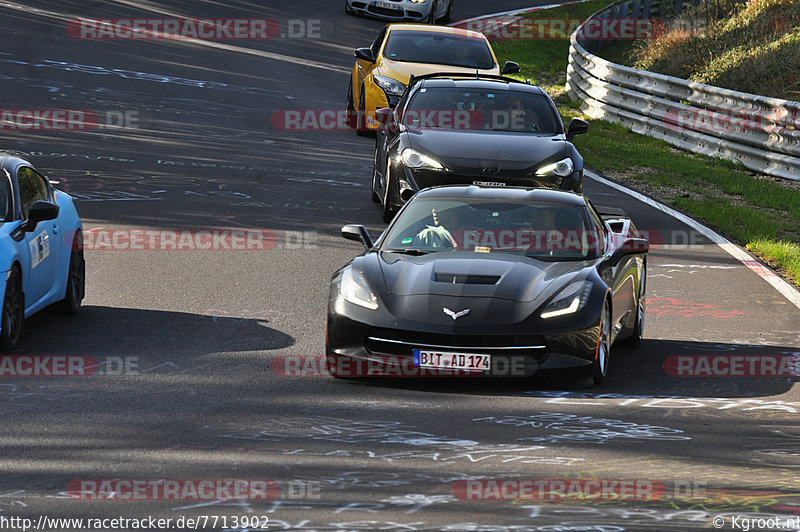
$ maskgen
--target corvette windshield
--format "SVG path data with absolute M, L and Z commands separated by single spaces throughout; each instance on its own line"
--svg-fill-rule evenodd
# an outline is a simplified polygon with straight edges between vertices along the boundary
M 536 133 L 544 135 L 554 135 L 560 133 L 559 122 L 548 100 L 541 94 L 503 90 L 497 91 L 482 89 L 451 87 L 422 87 L 413 97 L 403 112 L 402 120 L 404 125 L 413 128 L 423 128 L 507 131 Z
M 384 238 L 381 249 L 410 255 L 437 252 L 467 251 L 477 253 L 511 253 L 548 261 L 592 259 L 598 257 L 598 234 L 589 223 L 585 209 L 581 206 L 550 203 L 529 203 L 512 201 L 424 198 L 414 200 L 402 213 Z
M 469 37 L 453 34 L 433 32 L 393 30 L 390 34 L 384 48 L 383 55 L 386 59 L 393 61 L 448 65 L 452 66 L 485 70 L 494 68 L 495 64 L 487 41 L 474 37 Z

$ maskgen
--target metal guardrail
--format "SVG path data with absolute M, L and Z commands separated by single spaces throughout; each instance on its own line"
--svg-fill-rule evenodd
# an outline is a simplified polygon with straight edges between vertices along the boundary
M 787 179 L 800 180 L 800 102 L 744 93 L 619 65 L 598 57 L 587 50 L 597 50 L 613 41 L 588 39 L 581 30 L 592 19 L 649 19 L 658 16 L 661 11 L 680 11 L 682 0 L 620 0 L 594 14 L 572 34 L 567 77 L 567 92 L 573 100 L 582 102 L 581 108 L 588 116 L 621 124 L 638 133 L 661 139 L 688 151 L 740 162 L 750 170 Z

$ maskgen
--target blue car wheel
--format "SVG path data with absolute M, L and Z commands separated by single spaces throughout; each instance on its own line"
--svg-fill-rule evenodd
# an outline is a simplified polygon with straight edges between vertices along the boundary
M 24 317 L 24 298 L 22 290 L 22 279 L 18 269 L 15 265 L 9 272 L 7 277 L 5 295 L 3 303 L 1 321 L 2 319 L 2 330 L 0 330 L 0 349 L 5 350 L 10 350 L 16 347 L 21 336 Z
M 83 239 L 80 231 L 76 236 L 71 250 L 65 297 L 59 303 L 59 309 L 62 313 L 69 314 L 75 314 L 79 312 L 81 307 L 81 302 L 84 296 L 85 288 L 85 263 L 83 251 Z

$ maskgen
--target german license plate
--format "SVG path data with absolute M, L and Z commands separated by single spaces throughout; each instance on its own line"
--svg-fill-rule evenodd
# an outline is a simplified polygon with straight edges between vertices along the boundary
M 492 187 L 505 187 L 506 183 L 502 182 L 488 181 L 473 181 L 473 185 Z
M 491 369 L 491 355 L 485 354 L 463 353 L 432 351 L 422 350 L 413 350 L 413 362 L 414 366 L 441 369 L 456 369 L 476 371 L 487 371 Z
M 397 4 L 393 4 L 388 2 L 384 2 L 376 1 L 377 2 L 373 2 L 373 6 L 381 8 L 390 9 L 398 9 L 398 8 Z

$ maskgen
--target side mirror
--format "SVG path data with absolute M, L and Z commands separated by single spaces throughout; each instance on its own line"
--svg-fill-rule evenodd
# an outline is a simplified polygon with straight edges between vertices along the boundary
M 371 249 L 373 246 L 373 242 L 367 230 L 363 225 L 355 224 L 350 224 L 342 227 L 342 236 L 346 239 L 361 242 L 367 250 Z
M 649 244 L 648 240 L 640 238 L 627 238 L 622 243 L 612 254 L 607 260 L 609 266 L 616 265 L 622 257 L 632 255 L 647 253 L 649 250 Z
M 520 66 L 518 63 L 511 61 L 507 61 L 504 65 L 500 74 L 504 75 L 515 74 L 520 72 Z
M 23 228 L 23 231 L 29 232 L 34 230 L 39 222 L 54 219 L 58 216 L 59 210 L 59 206 L 50 202 L 42 201 L 41 200 L 36 202 L 29 208 L 28 215 L 28 219 Z
M 390 108 L 380 108 L 375 111 L 375 115 L 377 120 L 382 123 L 387 123 L 393 116 L 393 110 Z
M 381 128 L 385 130 L 389 129 L 390 130 L 396 128 L 396 124 L 395 115 L 393 109 L 389 108 L 380 108 L 375 111 L 375 118 L 379 123 Z
M 567 141 L 571 142 L 573 138 L 577 135 L 584 134 L 588 132 L 588 124 L 586 121 L 579 119 L 572 119 L 569 125 L 566 137 Z
M 370 48 L 368 47 L 363 47 L 355 50 L 354 55 L 357 59 L 366 61 L 371 63 L 375 63 L 375 59 Z

